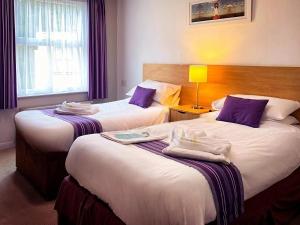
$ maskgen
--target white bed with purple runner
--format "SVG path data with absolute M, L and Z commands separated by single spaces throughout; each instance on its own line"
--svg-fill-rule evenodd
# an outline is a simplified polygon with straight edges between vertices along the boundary
M 68 151 L 73 142 L 77 137 L 85 134 L 98 133 L 104 131 L 124 130 L 163 123 L 168 121 L 169 111 L 168 107 L 155 102 L 150 107 L 145 109 L 128 103 L 129 99 L 125 99 L 123 100 L 100 104 L 94 105 L 99 108 L 99 112 L 90 116 L 68 116 L 56 115 L 50 110 L 33 110 L 23 111 L 16 114 L 15 119 L 17 129 L 28 143 L 35 148 L 47 151 Z
M 160 147 L 153 149 L 143 149 L 143 146 L 131 145 L 122 145 L 104 138 L 97 134 L 80 137 L 74 142 L 67 157 L 66 168 L 70 175 L 76 179 L 81 186 L 108 204 L 115 214 L 125 223 L 129 225 L 149 225 L 184 224 L 203 225 L 222 217 L 220 213 L 220 205 L 216 205 L 216 196 L 206 175 L 193 166 L 171 159 L 153 151 L 158 151 Z M 228 140 L 232 145 L 230 156 L 232 162 L 238 170 L 242 179 L 243 193 L 236 193 L 247 200 L 288 176 L 300 166 L 300 130 L 293 126 L 271 121 L 263 121 L 260 128 L 256 129 L 241 125 L 215 121 L 216 113 L 209 113 L 205 117 L 194 120 L 163 124 L 150 127 L 152 133 L 159 134 L 169 133 L 176 126 L 202 129 L 209 135 L 213 135 Z M 163 141 L 169 143 L 168 138 Z
M 24 111 L 17 113 L 15 117 L 16 127 L 16 164 L 17 170 L 29 180 L 46 199 L 51 199 L 55 197 L 58 190 L 63 179 L 67 174 L 65 167 L 65 160 L 70 147 L 76 138 L 80 136 L 108 131 L 123 130 L 163 123 L 168 121 L 169 109 L 168 107 L 155 102 L 149 107 L 145 109 L 128 103 L 129 99 L 94 105 L 93 107 L 98 107 L 99 112 L 93 115 L 87 116 L 65 115 L 55 114 L 54 109 L 32 110 Z

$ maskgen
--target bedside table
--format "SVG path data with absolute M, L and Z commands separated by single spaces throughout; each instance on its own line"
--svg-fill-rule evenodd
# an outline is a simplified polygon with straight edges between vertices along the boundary
M 210 108 L 197 109 L 193 109 L 192 106 L 193 105 L 180 105 L 178 106 L 170 107 L 170 115 L 169 122 L 179 121 L 184 120 L 189 120 L 199 118 L 200 114 L 207 113 L 211 111 Z

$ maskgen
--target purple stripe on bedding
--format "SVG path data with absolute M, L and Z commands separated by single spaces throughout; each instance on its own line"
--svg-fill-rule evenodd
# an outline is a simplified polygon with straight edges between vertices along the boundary
M 243 213 L 244 209 L 244 192 L 242 180 L 241 175 L 238 169 L 232 163 L 227 165 L 225 164 L 208 162 L 182 158 L 177 158 L 166 155 L 162 153 L 162 150 L 168 146 L 169 144 L 162 141 L 153 141 L 135 144 L 134 145 L 138 147 L 169 159 L 171 159 L 183 164 L 191 167 L 199 171 L 207 180 L 210 186 L 212 192 L 217 213 L 217 225 L 226 225 L 230 224 L 233 220 L 237 218 Z
M 73 115 L 63 115 L 55 113 L 55 109 L 44 109 L 46 110 L 41 110 L 43 113 L 49 116 L 57 118 L 69 123 L 73 125 L 74 131 L 74 141 L 77 137 L 90 134 L 99 133 L 103 132 L 103 130 L 102 126 L 100 122 L 92 118 L 88 117 Z

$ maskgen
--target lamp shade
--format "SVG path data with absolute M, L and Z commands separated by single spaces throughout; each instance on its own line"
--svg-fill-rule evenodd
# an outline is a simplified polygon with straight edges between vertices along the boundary
M 189 70 L 189 82 L 192 82 L 203 83 L 207 82 L 207 70 L 208 70 L 206 65 L 190 65 Z

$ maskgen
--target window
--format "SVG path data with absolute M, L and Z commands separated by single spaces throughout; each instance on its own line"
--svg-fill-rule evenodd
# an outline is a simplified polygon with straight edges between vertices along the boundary
M 87 44 L 88 40 L 87 23 L 88 18 L 87 11 L 87 2 L 83 0 L 15 0 L 16 42 L 17 75 L 18 97 L 29 96 L 88 91 L 88 55 Z

